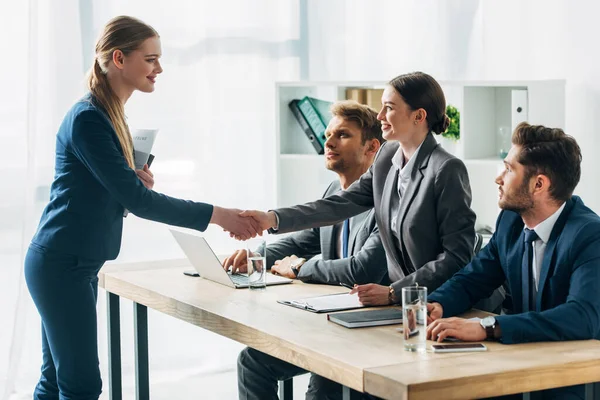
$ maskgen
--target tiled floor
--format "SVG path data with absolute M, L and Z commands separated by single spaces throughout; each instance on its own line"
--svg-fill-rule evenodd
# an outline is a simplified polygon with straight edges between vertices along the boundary
M 160 381 L 151 383 L 151 400 L 233 400 L 238 399 L 236 373 L 235 369 L 229 369 L 212 373 L 202 373 L 176 377 L 164 378 Z M 294 399 L 303 399 L 308 382 L 309 374 L 294 378 Z M 135 394 L 132 386 L 124 386 L 123 399 L 135 399 Z M 9 398 L 9 400 L 31 400 L 31 393 L 20 393 Z M 105 385 L 104 392 L 99 400 L 109 400 L 108 389 Z

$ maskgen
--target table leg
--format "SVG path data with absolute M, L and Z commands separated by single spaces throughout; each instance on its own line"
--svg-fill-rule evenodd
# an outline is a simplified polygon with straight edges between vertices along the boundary
M 135 347 L 135 364 L 136 386 L 136 400 L 149 400 L 149 377 L 148 354 L 148 330 L 147 307 L 143 305 L 134 302 L 134 315 Z
M 354 390 L 346 386 L 343 386 L 342 399 L 345 400 L 360 400 L 361 398 L 361 393 Z
M 283 380 L 279 381 L 279 399 L 282 400 L 293 400 L 293 378 Z
M 596 382 L 598 383 L 594 383 L 586 384 L 585 387 L 585 400 L 600 400 L 600 382 Z
M 120 319 L 119 296 L 113 293 L 107 292 L 108 347 L 109 371 L 109 400 L 122 400 L 122 384 L 121 361 L 120 328 Z

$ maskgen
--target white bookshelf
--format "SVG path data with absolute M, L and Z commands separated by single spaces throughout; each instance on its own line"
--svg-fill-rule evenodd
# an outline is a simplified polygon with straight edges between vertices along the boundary
M 533 81 L 440 81 L 447 103 L 459 108 L 461 120 L 460 127 L 461 139 L 455 143 L 436 136 L 447 150 L 464 161 L 469 173 L 473 195 L 472 207 L 477 215 L 476 227 L 489 226 L 493 228 L 499 210 L 497 205 L 498 189 L 494 180 L 503 167 L 502 160 L 498 153 L 497 134 L 499 126 L 507 126 L 511 134 L 515 123 L 512 97 L 515 91 L 526 91 L 527 122 L 565 129 L 565 80 L 538 80 Z M 386 81 L 372 82 L 288 82 L 276 84 L 277 108 L 276 167 L 277 206 L 288 206 L 320 198 L 328 184 L 338 176 L 326 169 L 324 157 L 316 152 L 289 109 L 288 102 L 308 96 L 330 101 L 344 100 L 346 88 L 385 88 Z

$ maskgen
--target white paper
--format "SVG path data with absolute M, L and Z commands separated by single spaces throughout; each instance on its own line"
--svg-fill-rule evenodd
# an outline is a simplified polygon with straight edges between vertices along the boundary
M 134 163 L 135 169 L 143 169 L 143 167 L 147 162 L 153 146 L 158 130 L 159 129 L 135 129 L 132 134 L 134 153 Z M 125 209 L 122 217 L 127 217 L 129 211 Z
M 134 151 L 134 159 L 135 169 L 142 169 L 147 162 L 153 146 L 158 129 L 135 129 L 132 134 Z
M 365 307 L 359 302 L 357 294 L 351 294 L 343 293 L 345 294 L 325 295 L 326 296 L 313 297 L 291 301 L 294 305 L 301 306 L 317 311 L 328 310 L 343 309 L 360 308 Z

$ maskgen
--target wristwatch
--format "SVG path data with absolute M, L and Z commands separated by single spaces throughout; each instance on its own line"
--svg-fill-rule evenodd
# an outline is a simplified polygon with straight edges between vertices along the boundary
M 300 268 L 306 261 L 306 259 L 304 258 L 296 258 L 290 262 L 290 267 L 296 278 L 298 276 Z
M 485 329 L 486 333 L 487 340 L 494 339 L 494 331 L 497 323 L 495 317 L 491 316 L 489 316 L 482 319 L 481 318 L 480 325 Z

